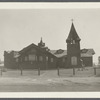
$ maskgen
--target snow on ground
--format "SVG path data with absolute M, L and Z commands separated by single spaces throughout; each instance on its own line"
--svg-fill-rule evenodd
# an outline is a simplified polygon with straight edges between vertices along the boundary
M 2 76 L 0 76 L 0 91 L 3 92 L 43 92 L 49 91 L 48 92 L 52 91 L 51 92 L 57 91 L 56 92 L 64 91 L 68 92 L 69 91 L 100 91 L 100 69 L 97 69 L 96 74 L 95 76 L 94 74 L 94 70 L 91 66 L 90 68 L 86 68 L 86 70 L 82 71 L 78 71 L 78 69 L 75 70 L 76 74 L 74 76 L 73 74 L 73 70 L 71 69 L 60 69 L 60 76 L 57 75 L 57 70 L 43 70 L 40 72 L 40 76 L 38 76 L 38 74 L 37 70 L 25 70 L 24 69 L 23 74 L 21 77 L 20 70 L 8 70 L 7 72 L 3 72 Z

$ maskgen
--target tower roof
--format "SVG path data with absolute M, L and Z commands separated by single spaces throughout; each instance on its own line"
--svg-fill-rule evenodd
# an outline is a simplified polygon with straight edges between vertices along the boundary
M 79 40 L 81 40 L 78 35 L 75 29 L 73 22 L 72 23 L 71 27 L 70 32 L 66 41 L 67 42 L 73 40 L 81 41 Z
M 39 44 L 38 42 L 38 46 L 43 47 L 41 48 L 45 47 L 45 43 L 43 43 L 42 38 L 42 36 Z
M 40 43 L 43 44 L 42 37 L 41 36 L 41 40 Z

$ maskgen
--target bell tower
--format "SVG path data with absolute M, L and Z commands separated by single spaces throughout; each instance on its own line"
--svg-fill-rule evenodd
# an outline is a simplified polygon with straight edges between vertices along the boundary
M 72 23 L 71 27 L 67 40 L 66 38 L 67 48 L 67 66 L 68 68 L 73 67 L 80 67 L 81 62 L 80 61 L 80 40 L 81 40 L 78 35 L 75 29 L 73 22 Z

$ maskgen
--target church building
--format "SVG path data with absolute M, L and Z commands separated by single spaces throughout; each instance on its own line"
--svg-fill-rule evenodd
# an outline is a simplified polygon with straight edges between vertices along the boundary
M 15 55 L 15 53 L 14 55 L 15 51 L 8 53 L 5 51 L 4 54 L 4 58 L 5 62 L 4 60 L 5 66 L 7 68 L 12 68 L 19 69 L 17 68 L 30 69 L 39 69 L 37 68 L 44 69 L 50 69 L 54 68 L 52 69 L 56 68 L 56 65 L 57 57 L 49 52 L 49 50 L 46 46 L 45 48 L 45 43 L 43 43 L 42 38 L 39 44 L 38 42 L 38 45 L 36 45 L 33 43 L 30 45 L 24 48 Z
M 90 66 L 94 65 L 93 64 L 93 55 L 95 54 L 94 50 L 90 48 L 89 49 L 83 48 L 85 49 L 80 49 L 80 42 L 81 40 L 77 33 L 73 23 L 72 23 L 70 31 L 67 40 L 66 38 L 67 48 L 66 50 L 61 49 L 55 50 L 50 50 L 50 52 L 58 58 L 58 64 L 60 68 L 68 68 L 77 67 L 81 67 L 81 66 L 82 60 L 85 67 Z
M 77 67 L 81 67 L 81 61 L 83 61 L 84 65 L 87 66 L 92 66 L 93 64 L 93 56 L 95 53 L 93 49 L 80 49 L 80 42 L 81 40 L 77 33 L 73 23 L 73 21 L 71 27 L 67 40 L 66 38 L 67 48 L 66 50 L 58 49 L 60 50 L 50 50 L 47 46 L 46 48 L 44 41 L 43 43 L 42 37 L 40 41 L 37 46 L 33 43 L 19 51 L 9 51 L 11 52 L 5 51 L 4 54 L 4 66 L 7 68 L 12 68 L 19 69 L 17 68 L 32 69 L 38 69 L 36 68 L 45 69 L 55 69 L 59 67 L 62 68 L 68 68 Z

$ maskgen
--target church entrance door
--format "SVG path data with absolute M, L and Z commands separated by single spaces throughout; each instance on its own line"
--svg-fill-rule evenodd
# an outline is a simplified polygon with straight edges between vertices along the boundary
M 75 56 L 71 57 L 71 65 L 77 65 L 77 58 L 78 57 Z

